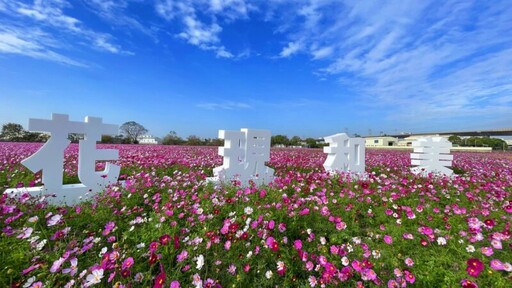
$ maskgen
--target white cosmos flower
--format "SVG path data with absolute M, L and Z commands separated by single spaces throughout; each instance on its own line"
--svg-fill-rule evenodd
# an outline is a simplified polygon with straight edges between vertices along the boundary
M 201 270 L 204 265 L 204 257 L 203 255 L 199 255 L 197 258 L 197 264 L 196 268 L 199 270 Z

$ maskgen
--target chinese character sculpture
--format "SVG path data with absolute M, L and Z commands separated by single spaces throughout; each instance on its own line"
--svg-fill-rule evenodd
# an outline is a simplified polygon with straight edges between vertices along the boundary
M 248 185 L 250 180 L 259 185 L 273 181 L 274 170 L 266 166 L 264 162 L 269 161 L 270 155 L 270 148 L 271 132 L 267 130 L 242 129 L 239 131 L 233 131 L 219 130 L 219 138 L 224 139 L 224 147 L 219 147 L 219 155 L 223 156 L 223 165 L 213 169 L 214 177 L 209 179 L 211 181 L 224 181 L 239 180 L 242 186 Z
M 34 119 L 29 119 L 29 130 L 49 132 L 51 137 L 41 149 L 21 163 L 33 172 L 42 171 L 42 177 L 43 187 L 35 187 L 19 189 L 8 189 L 5 193 L 18 193 L 27 191 L 33 193 L 55 194 L 55 198 L 50 198 L 48 202 L 70 204 L 101 191 L 108 185 L 117 181 L 120 170 L 119 166 L 107 163 L 104 171 L 95 171 L 96 160 L 118 160 L 118 151 L 111 149 L 96 149 L 96 142 L 101 140 L 101 135 L 109 135 L 118 133 L 118 125 L 103 124 L 101 118 L 91 117 L 86 117 L 84 122 L 69 121 L 69 116 L 64 114 L 52 114 L 52 120 Z M 84 139 L 79 141 L 78 176 L 82 184 L 63 185 L 64 150 L 69 144 L 68 133 L 78 133 L 86 135 Z
M 411 169 L 411 172 L 415 174 L 421 174 L 426 175 L 429 173 L 440 173 L 449 176 L 453 174 L 452 170 L 446 167 L 452 166 L 453 155 L 449 155 L 452 144 L 446 139 L 442 137 L 429 137 L 425 138 L 421 138 L 411 144 L 414 148 L 414 153 L 411 153 L 411 165 L 420 165 Z
M 363 173 L 365 170 L 365 148 L 364 139 L 360 138 L 349 138 L 344 132 L 330 136 L 324 137 L 325 141 L 329 146 L 324 148 L 324 153 L 328 154 L 327 158 L 323 165 L 326 171 L 331 172 L 348 171 L 358 173 Z

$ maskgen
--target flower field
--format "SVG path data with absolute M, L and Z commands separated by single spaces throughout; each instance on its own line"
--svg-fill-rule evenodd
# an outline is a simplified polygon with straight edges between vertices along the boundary
M 204 181 L 222 161 L 215 147 L 105 145 L 100 147 L 119 149 L 121 173 L 126 186 L 111 186 L 93 200 L 71 207 L 51 206 L 25 195 L 13 200 L 4 195 L 0 200 L 0 256 L 0 287 L 346 287 L 512 287 L 512 155 L 505 153 L 480 154 L 455 153 L 453 167 L 456 174 L 451 178 L 432 175 L 425 178 L 409 173 L 410 153 L 366 150 L 366 175 L 328 175 L 321 166 L 327 156 L 319 149 L 272 149 L 269 166 L 275 169 L 276 179 L 268 185 L 259 187 L 240 187 L 236 184 L 217 186 Z M 41 175 L 28 171 L 19 162 L 36 151 L 42 144 L 0 143 L 0 184 L 3 188 L 41 185 Z M 70 145 L 65 152 L 65 183 L 77 183 L 78 145 Z

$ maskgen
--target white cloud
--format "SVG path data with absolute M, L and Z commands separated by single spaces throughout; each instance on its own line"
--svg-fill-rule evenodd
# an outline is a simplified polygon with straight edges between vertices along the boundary
M 179 37 L 187 40 L 190 44 L 197 45 L 213 43 L 219 42 L 218 34 L 222 31 L 221 27 L 215 23 L 209 26 L 207 26 L 199 21 L 193 16 L 185 16 L 183 20 L 186 27 L 185 31 L 179 34 Z
M 284 47 L 280 53 L 280 57 L 285 58 L 289 57 L 292 55 L 297 53 L 301 50 L 302 46 L 301 42 L 289 42 L 287 47 Z
M 24 55 L 29 57 L 57 62 L 62 64 L 80 67 L 89 67 L 86 64 L 76 61 L 58 53 L 48 49 L 46 47 L 53 45 L 49 43 L 41 43 L 39 39 L 45 39 L 45 41 L 49 41 L 50 36 L 39 31 L 8 29 L 4 27 L 0 27 L 0 52 L 3 53 Z
M 195 105 L 199 108 L 205 109 L 208 110 L 230 110 L 243 109 L 247 109 L 252 108 L 252 106 L 246 103 L 229 101 L 223 101 L 218 103 L 208 102 L 202 103 Z
M 86 43 L 91 43 L 93 48 L 102 51 L 117 54 L 132 54 L 123 50 L 120 46 L 113 43 L 111 35 L 94 31 L 77 18 L 67 15 L 64 11 L 73 7 L 65 0 L 52 0 L 48 1 L 34 1 L 31 5 L 15 1 L 3 1 L 0 12 L 5 14 L 4 19 L 8 16 L 10 21 L 0 21 L 0 31 L 4 32 L 1 53 L 14 53 L 40 59 L 45 59 L 63 64 L 84 67 L 89 66 L 62 54 L 69 50 L 76 50 L 77 44 L 84 47 Z M 23 23 L 23 26 L 12 24 L 18 22 Z
M 194 45 L 203 50 L 213 51 L 218 58 L 237 58 L 225 46 L 218 44 L 221 42 L 220 35 L 223 29 L 219 21 L 230 22 L 240 19 L 248 19 L 248 13 L 256 8 L 242 0 L 214 0 L 182 1 L 166 0 L 164 1 L 158 1 L 155 6 L 156 13 L 167 21 L 179 20 L 183 26 L 181 32 L 177 33 L 177 37 L 186 40 L 189 44 Z M 202 17 L 198 17 L 200 13 Z
M 288 38 L 290 42 L 280 52 L 280 57 L 288 57 L 299 52 L 309 53 L 313 60 L 323 59 L 327 61 L 327 66 L 319 70 L 319 77 L 343 75 L 342 82 L 360 98 L 360 103 L 367 103 L 368 107 L 377 107 L 401 119 L 431 119 L 435 117 L 449 118 L 476 113 L 488 114 L 497 111 L 504 113 L 510 109 L 496 109 L 495 105 L 485 97 L 490 96 L 507 101 L 507 95 L 512 95 L 512 90 L 506 75 L 512 75 L 511 51 L 506 48 L 512 46 L 512 35 L 509 30 L 512 25 L 512 7 L 502 0 L 490 5 L 484 5 L 477 1 L 452 1 L 439 3 L 431 1 L 409 2 L 330 1 L 320 0 L 295 5 L 288 13 L 297 16 L 290 18 L 272 18 L 275 21 L 287 20 L 279 28 L 278 33 Z M 292 4 L 289 0 L 284 2 L 281 9 Z M 303 47 L 311 47 L 306 52 Z
M 333 54 L 334 50 L 332 46 L 327 46 L 329 47 L 324 47 L 316 49 L 312 51 L 311 52 L 313 56 L 314 57 L 312 58 L 316 60 L 328 57 L 332 54 Z

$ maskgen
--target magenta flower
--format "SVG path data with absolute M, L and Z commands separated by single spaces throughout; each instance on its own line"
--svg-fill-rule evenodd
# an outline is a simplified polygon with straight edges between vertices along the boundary
M 128 257 L 130 258 L 125 259 L 122 264 L 122 268 L 121 268 L 122 270 L 129 269 L 134 263 L 134 261 L 132 257 Z
M 168 244 L 169 243 L 171 239 L 170 235 L 166 234 L 164 235 L 163 235 L 159 238 L 160 244 L 164 246 Z
M 110 233 L 115 227 L 115 223 L 111 221 L 109 222 L 105 225 L 105 229 L 103 230 L 102 235 L 105 236 L 109 234 L 110 234 Z
M 410 272 L 411 271 L 405 270 L 404 269 L 405 279 L 406 281 L 412 284 L 413 283 L 415 282 L 415 275 Z
M 160 272 L 155 279 L 155 281 L 153 285 L 153 288 L 159 288 L 163 287 L 163 283 L 164 284 L 166 279 L 166 275 L 162 265 L 160 265 Z
M 150 243 L 149 246 L 149 251 L 154 252 L 158 249 L 159 245 L 159 243 L 154 241 Z
M 175 281 L 172 281 L 169 288 L 181 288 L 180 283 L 178 281 L 174 280 Z
M 461 283 L 461 287 L 466 288 L 478 288 L 478 285 L 475 283 L 467 279 L 463 279 L 462 281 L 461 279 L 460 285 Z
M 267 246 L 273 251 L 276 252 L 279 250 L 279 243 L 272 237 L 268 237 L 266 241 Z
M 467 260 L 467 266 L 466 270 L 468 274 L 469 275 L 473 277 L 478 277 L 479 275 L 482 271 L 484 267 L 483 263 L 478 259 L 474 258 L 471 258 Z
M 393 240 L 391 236 L 389 235 L 385 235 L 383 238 L 384 242 L 387 244 L 392 244 L 393 242 Z
M 297 250 L 301 250 L 302 248 L 302 241 L 300 240 L 295 240 L 294 243 L 294 248 Z

